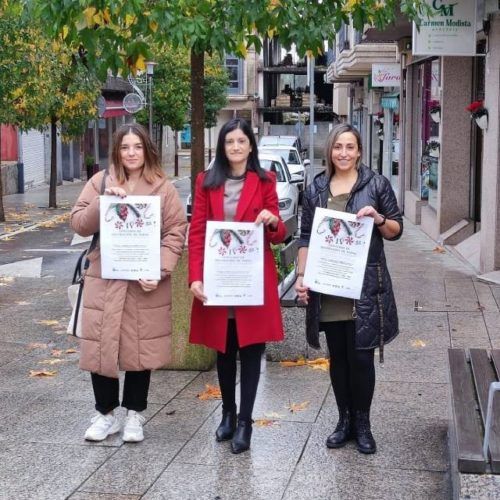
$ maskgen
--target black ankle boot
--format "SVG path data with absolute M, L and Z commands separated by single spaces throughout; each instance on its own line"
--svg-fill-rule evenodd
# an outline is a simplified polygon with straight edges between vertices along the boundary
M 223 409 L 222 419 L 216 431 L 216 439 L 218 442 L 228 440 L 232 438 L 236 427 L 236 411 L 224 411 Z
M 369 415 L 369 411 L 355 410 L 355 419 L 354 426 L 358 451 L 365 454 L 372 454 L 376 452 L 376 445 L 375 441 L 371 432 L 370 420 Z
M 349 440 L 353 438 L 353 434 L 351 426 L 351 414 L 348 408 L 339 408 L 339 420 L 333 433 L 327 438 L 326 445 L 329 448 L 339 448 L 344 446 Z
M 231 449 L 233 454 L 238 454 L 247 450 L 250 448 L 251 437 L 252 433 L 252 420 L 247 421 L 243 420 L 238 420 L 238 424 L 235 432 L 231 442 Z

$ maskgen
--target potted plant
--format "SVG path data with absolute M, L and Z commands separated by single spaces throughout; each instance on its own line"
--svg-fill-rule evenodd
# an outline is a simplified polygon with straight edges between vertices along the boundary
M 440 144 L 439 142 L 434 140 L 430 140 L 427 144 L 427 150 L 429 155 L 432 156 L 437 157 L 439 156 L 440 148 Z
M 379 111 L 377 114 L 377 119 L 380 124 L 383 124 L 384 122 L 384 113 L 383 111 Z
M 439 101 L 435 100 L 431 100 L 429 103 L 429 110 L 431 119 L 435 122 L 438 123 L 440 122 L 440 117 L 441 107 Z
M 484 100 L 477 100 L 468 105 L 465 109 L 470 112 L 470 116 L 474 119 L 477 125 L 482 129 L 486 129 L 488 124 L 488 112 L 484 105 Z

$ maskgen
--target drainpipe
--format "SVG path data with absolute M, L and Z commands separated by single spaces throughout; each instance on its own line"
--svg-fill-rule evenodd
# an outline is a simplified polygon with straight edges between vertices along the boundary
M 18 193 L 22 194 L 25 193 L 24 167 L 23 158 L 22 137 L 22 133 L 18 128 L 17 133 L 18 152 L 17 154 L 18 160 L 17 164 L 18 182 Z

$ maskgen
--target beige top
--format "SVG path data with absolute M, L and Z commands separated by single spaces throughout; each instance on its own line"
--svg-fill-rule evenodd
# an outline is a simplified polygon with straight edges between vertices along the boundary
M 353 318 L 353 313 L 354 301 L 351 299 L 336 296 L 321 294 L 321 303 L 320 322 L 330 322 L 352 320 Z M 345 211 L 346 204 L 349 197 L 349 192 L 335 196 L 329 195 L 327 208 L 332 210 Z

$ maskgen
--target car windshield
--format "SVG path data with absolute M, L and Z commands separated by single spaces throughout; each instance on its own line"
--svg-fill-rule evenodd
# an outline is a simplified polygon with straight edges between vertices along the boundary
M 276 176 L 277 182 L 286 182 L 285 175 L 281 164 L 277 161 L 266 159 L 260 159 L 260 164 L 262 168 L 268 171 L 275 172 Z
M 274 149 L 266 147 L 265 151 L 270 154 L 276 155 L 283 158 L 288 164 L 296 164 L 294 165 L 300 164 L 300 160 L 296 150 L 292 149 L 287 150 L 285 149 Z

